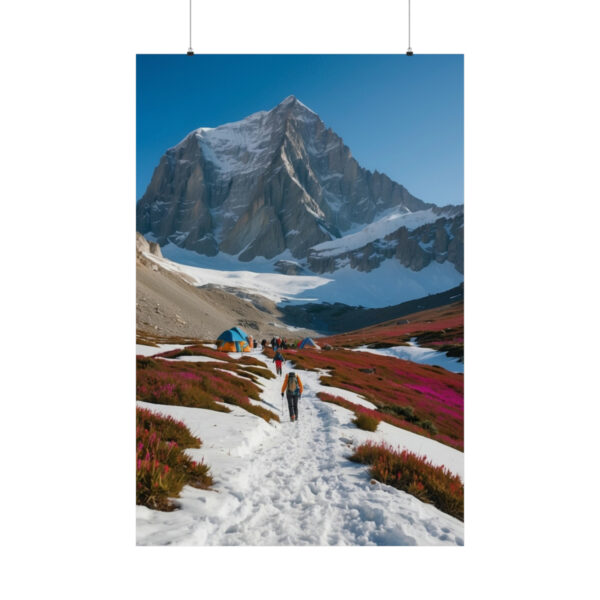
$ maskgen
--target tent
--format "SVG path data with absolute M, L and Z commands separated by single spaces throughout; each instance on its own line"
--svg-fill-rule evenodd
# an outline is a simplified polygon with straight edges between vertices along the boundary
M 302 340 L 298 346 L 298 348 L 302 349 L 307 348 L 320 349 L 320 347 L 316 344 L 312 338 L 308 337 Z
M 239 327 L 237 326 L 234 327 L 229 330 L 235 332 L 241 336 L 241 338 L 247 341 L 248 341 L 248 337 L 249 337 L 247 333 Z
M 225 352 L 249 352 L 250 348 L 247 340 L 240 335 L 234 328 L 223 332 L 217 339 L 217 350 Z

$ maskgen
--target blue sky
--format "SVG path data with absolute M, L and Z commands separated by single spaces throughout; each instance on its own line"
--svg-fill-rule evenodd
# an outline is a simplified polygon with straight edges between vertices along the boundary
M 163 153 L 194 129 L 204 126 L 211 127 L 239 120 L 252 113 L 272 108 L 291 94 L 317 113 L 344 140 L 361 166 L 385 173 L 424 201 L 440 204 L 463 204 L 463 55 L 245 55 L 137 55 L 137 199 L 142 196 Z

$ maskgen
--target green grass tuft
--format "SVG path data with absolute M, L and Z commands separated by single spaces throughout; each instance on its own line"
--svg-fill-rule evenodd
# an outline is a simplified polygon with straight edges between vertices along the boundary
M 374 417 L 362 413 L 358 413 L 356 417 L 352 422 L 357 425 L 360 429 L 372 432 L 376 431 L 380 421 Z

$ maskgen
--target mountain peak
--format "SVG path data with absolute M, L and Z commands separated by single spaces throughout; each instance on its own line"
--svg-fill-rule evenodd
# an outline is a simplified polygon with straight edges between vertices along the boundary
M 236 256 L 244 262 L 259 256 L 270 258 L 288 251 L 296 258 L 307 258 L 309 248 L 371 223 L 389 210 L 400 212 L 424 210 L 431 207 L 409 194 L 402 186 L 383 175 L 367 171 L 358 164 L 339 136 L 325 126 L 319 116 L 292 94 L 268 111 L 260 111 L 236 122 L 195 130 L 163 157 L 137 209 L 138 228 L 141 233 L 151 232 L 162 243 L 169 241 L 184 248 L 212 256 L 220 252 Z
M 289 95 L 276 106 L 273 110 L 286 110 L 292 112 L 292 111 L 304 114 L 308 113 L 315 116 L 319 116 L 316 113 L 300 101 L 297 97 L 293 95 Z

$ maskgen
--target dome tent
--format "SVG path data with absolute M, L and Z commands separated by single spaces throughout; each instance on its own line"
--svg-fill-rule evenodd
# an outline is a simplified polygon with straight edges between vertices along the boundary
M 309 348 L 320 349 L 320 347 L 316 344 L 312 338 L 308 337 L 302 340 L 298 346 L 299 349 Z
M 237 332 L 243 339 L 245 339 L 248 344 L 250 351 L 253 347 L 253 336 L 249 335 L 242 329 L 238 326 L 234 326 L 236 327 L 231 328 L 231 331 Z
M 247 333 L 239 327 L 237 326 L 234 327 L 229 330 L 235 332 L 238 334 L 245 340 L 247 341 L 249 337 Z
M 234 328 L 223 332 L 217 339 L 217 350 L 225 352 L 249 352 L 250 348 L 247 340 Z

